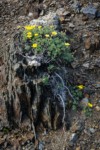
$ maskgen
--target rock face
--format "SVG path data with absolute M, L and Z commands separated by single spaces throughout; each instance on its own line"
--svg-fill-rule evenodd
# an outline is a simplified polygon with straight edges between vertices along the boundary
M 39 126 L 50 129 L 56 129 L 65 124 L 66 124 L 65 120 L 67 120 L 66 117 L 66 106 L 67 102 L 66 98 L 68 93 L 67 90 L 68 90 L 64 83 L 66 82 L 66 72 L 64 67 L 61 69 L 56 70 L 55 72 L 49 73 L 47 71 L 48 64 L 44 55 L 38 55 L 36 56 L 29 52 L 24 52 L 23 49 L 24 49 L 21 45 L 21 40 L 19 32 L 17 35 L 15 35 L 13 40 L 9 51 L 7 57 L 5 56 L 7 63 L 8 68 L 6 68 L 6 71 L 8 82 L 6 93 L 2 93 L 1 98 L 4 100 L 0 101 L 0 109 L 2 108 L 6 110 L 1 110 L 1 122 L 5 124 L 4 125 L 4 126 L 26 128 L 35 132 L 35 128 Z M 49 79 L 48 83 L 45 79 Z M 3 120 L 5 116 L 6 120 Z M 1 129 L 3 125 L 3 124 L 1 124 Z
M 31 21 L 30 22 L 31 25 L 35 25 L 33 24 L 38 25 L 48 26 L 52 26 L 52 25 L 57 29 L 61 28 L 60 27 L 59 18 L 57 14 L 56 13 L 50 12 L 49 14 L 42 17 L 39 17 L 39 19 L 35 19 Z

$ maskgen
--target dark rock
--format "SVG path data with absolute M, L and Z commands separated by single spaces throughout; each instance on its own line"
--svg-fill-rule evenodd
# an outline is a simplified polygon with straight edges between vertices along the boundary
M 100 11 L 97 11 L 97 16 L 95 17 L 100 18 Z
M 81 12 L 84 14 L 89 16 L 87 17 L 95 18 L 97 15 L 97 10 L 92 4 L 90 5 L 86 6 L 88 7 L 83 7 L 81 10 Z

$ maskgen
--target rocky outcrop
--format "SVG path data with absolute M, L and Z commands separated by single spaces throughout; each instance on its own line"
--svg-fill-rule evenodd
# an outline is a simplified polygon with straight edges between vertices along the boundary
M 21 38 L 20 32 L 14 36 L 14 37 L 7 55 L 5 55 L 5 57 L 7 64 L 5 65 L 9 68 L 6 68 L 6 77 L 8 82 L 6 92 L 2 94 L 0 102 L 1 103 L 0 108 L 4 108 L 3 109 L 1 113 L 1 119 L 0 121 L 4 123 L 6 121 L 5 125 L 4 126 L 13 127 L 19 127 L 23 129 L 27 128 L 29 130 L 33 130 L 35 134 L 35 129 L 41 127 L 41 129 L 43 128 L 52 129 L 56 129 L 64 125 L 66 126 L 67 124 L 66 110 L 67 100 L 67 95 L 68 95 L 72 98 L 71 94 L 69 90 L 66 86 L 65 84 L 68 77 L 67 77 L 66 73 L 68 73 L 65 68 L 64 66 L 58 67 L 53 71 L 52 72 L 48 72 L 48 67 L 49 63 L 48 59 L 45 55 L 45 54 L 38 55 L 34 55 L 31 50 L 27 52 L 22 45 L 23 45 Z M 7 119 L 3 120 L 4 116 Z M 1 129 L 3 125 L 4 124 L 1 124 Z
M 30 21 L 31 26 L 32 25 L 36 24 L 35 25 L 51 26 L 53 25 L 54 26 L 56 30 L 57 28 L 59 31 L 60 27 L 60 22 L 59 18 L 57 14 L 53 12 L 48 13 L 50 14 L 40 17 L 38 18 L 40 19 L 34 19 Z

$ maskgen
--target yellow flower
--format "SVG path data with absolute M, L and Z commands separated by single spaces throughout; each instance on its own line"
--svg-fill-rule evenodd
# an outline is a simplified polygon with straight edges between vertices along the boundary
M 57 34 L 56 30 L 55 32 L 54 30 L 52 33 L 52 36 L 56 36 Z
M 92 108 L 93 106 L 93 104 L 92 103 L 88 103 L 88 107 Z
M 46 34 L 45 37 L 48 37 L 46 38 L 50 37 L 49 34 Z
M 34 36 L 38 36 L 38 33 L 35 33 Z
M 35 43 L 31 45 L 33 46 L 31 47 L 36 48 L 37 47 L 37 43 Z
M 32 37 L 32 33 L 30 32 L 27 33 L 27 38 L 31 38 Z
M 81 90 L 85 88 L 83 87 L 85 86 L 81 85 L 76 86 Z
M 24 27 L 26 30 L 31 30 L 35 28 L 37 26 L 35 25 L 28 25 Z
M 65 46 L 70 46 L 70 43 L 65 43 Z
M 43 26 L 38 26 L 38 29 L 41 29 L 42 27 Z

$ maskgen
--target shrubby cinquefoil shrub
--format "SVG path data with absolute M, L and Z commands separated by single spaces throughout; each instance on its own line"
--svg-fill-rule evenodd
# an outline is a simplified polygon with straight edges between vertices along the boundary
M 25 43 L 24 48 L 26 51 L 30 51 L 30 50 L 32 51 L 34 55 L 41 54 L 45 54 L 49 57 L 52 62 L 52 60 L 56 60 L 56 61 L 61 59 L 62 60 L 66 63 L 68 63 L 72 61 L 73 59 L 73 57 L 70 51 L 70 44 L 68 42 L 68 38 L 65 33 L 61 32 L 58 32 L 54 30 L 53 26 L 47 27 L 38 26 L 34 25 L 29 25 L 24 27 L 26 29 L 23 32 L 23 40 Z

